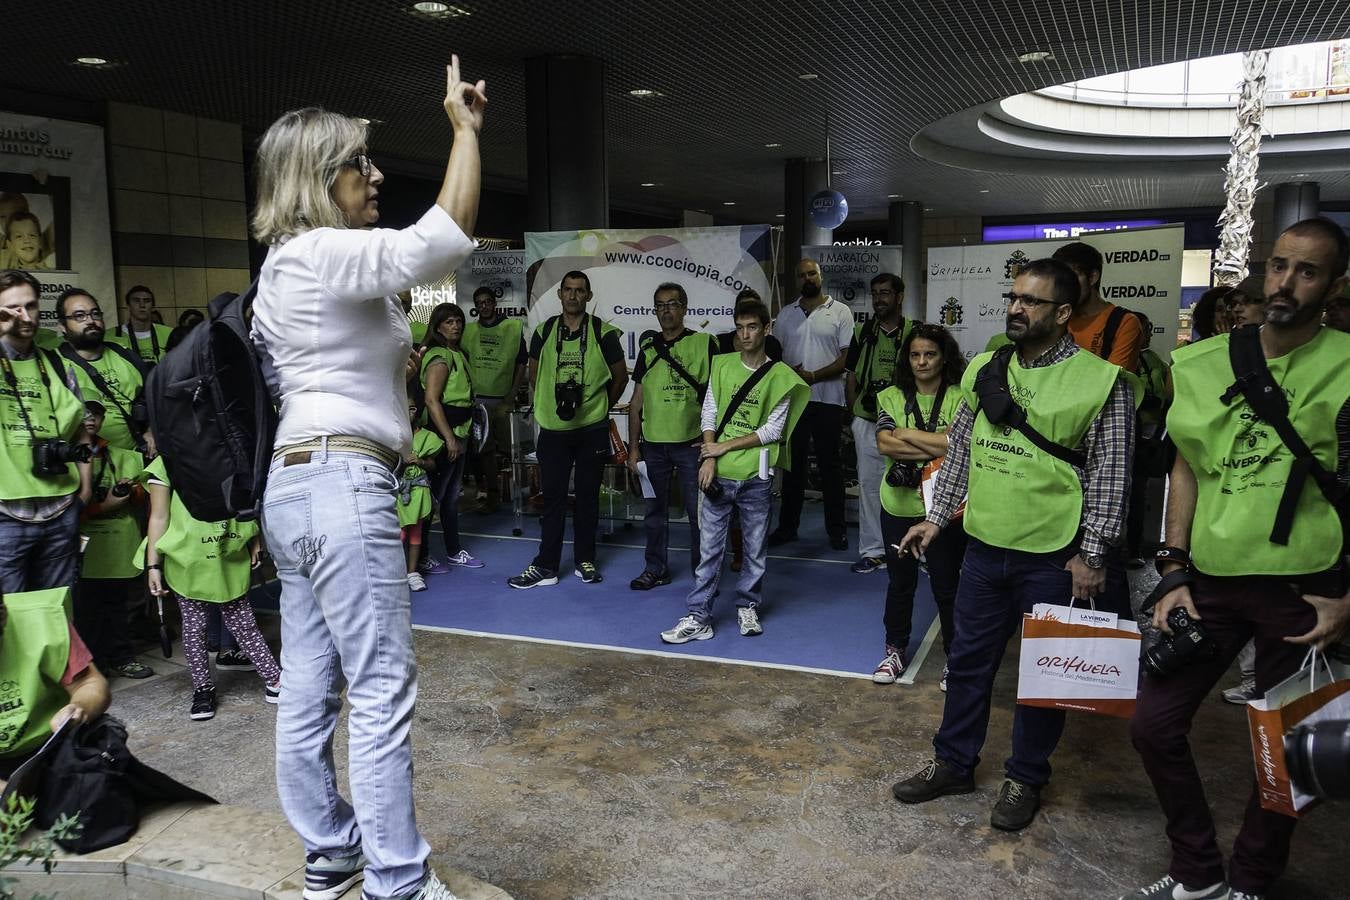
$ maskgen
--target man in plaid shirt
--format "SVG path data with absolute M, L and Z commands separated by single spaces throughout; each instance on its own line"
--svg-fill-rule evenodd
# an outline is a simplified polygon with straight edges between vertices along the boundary
M 907 532 L 899 551 L 921 554 L 968 494 L 964 526 L 970 537 L 955 607 L 956 632 L 948 659 L 948 684 L 943 721 L 934 739 L 935 755 L 918 773 L 892 787 L 899 801 L 911 804 L 975 790 L 973 775 L 986 734 L 994 679 L 1008 641 L 1036 603 L 1067 604 L 1072 596 L 1086 602 L 1102 594 L 1105 582 L 1104 555 L 1122 539 L 1135 435 L 1135 399 L 1119 368 L 1079 349 L 1066 328 L 1080 289 L 1074 271 L 1062 262 L 1042 258 L 1024 267 L 1007 295 L 1006 333 L 1009 339 L 1006 394 L 1026 411 L 1028 430 L 979 405 L 975 385 L 983 369 L 1002 360 L 994 352 L 975 357 L 963 380 L 965 398 L 948 433 L 948 457 L 936 476 L 933 500 L 925 521 Z M 1064 711 L 1017 705 L 1014 718 L 1013 747 L 990 822 L 996 828 L 1016 831 L 1032 823 L 1051 770 L 1049 760 L 1064 728 Z M 1111 610 L 1129 617 L 1128 608 Z

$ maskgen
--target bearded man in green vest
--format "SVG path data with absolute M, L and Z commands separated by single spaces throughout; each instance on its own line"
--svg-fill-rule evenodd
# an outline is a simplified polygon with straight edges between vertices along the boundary
M 540 324 L 531 341 L 529 370 L 539 433 L 536 445 L 544 507 L 541 519 L 541 541 L 538 554 L 522 573 L 507 580 L 511 588 L 526 589 L 558 582 L 570 480 L 575 488 L 573 527 L 575 575 L 588 585 L 604 581 L 596 563 L 596 532 L 599 514 L 599 493 L 604 466 L 610 455 L 609 412 L 627 387 L 628 375 L 619 330 L 588 313 L 586 308 L 593 295 L 587 274 L 572 270 L 563 277 L 557 292 L 563 311 Z
M 975 357 L 962 379 L 964 399 L 947 434 L 948 454 L 937 475 L 926 521 L 912 527 L 902 540 L 898 552 L 923 553 L 969 492 L 963 523 L 969 538 L 955 604 L 955 635 L 948 658 L 948 685 L 942 724 L 934 739 L 934 758 L 915 775 L 893 786 L 893 795 L 903 803 L 916 803 L 975 790 L 974 774 L 987 731 L 993 684 L 1008 641 L 1037 602 L 1067 605 L 1072 597 L 1086 602 L 1102 594 L 1105 584 L 1104 556 L 1122 536 L 1135 432 L 1134 395 L 1120 368 L 1076 346 L 1067 326 L 1080 290 L 1074 271 L 1062 262 L 1045 258 L 1028 264 L 1015 279 L 1007 300 L 1006 331 L 1014 346 Z M 1014 715 L 1012 751 L 990 820 L 995 829 L 1019 830 L 1032 823 L 1051 770 L 1049 760 L 1063 731 L 1063 710 L 1017 705 Z M 1013 400 L 1026 411 L 1024 428 L 994 423 L 1010 420 L 980 397 L 1002 367 L 1007 379 L 994 378 L 998 396 Z
M 1182 663 L 1166 676 L 1146 671 L 1130 732 L 1165 813 L 1172 857 L 1165 877 L 1128 897 L 1261 898 L 1285 869 L 1296 819 L 1263 809 L 1254 783 L 1226 874 L 1211 812 L 1187 737 L 1195 713 L 1246 642 L 1254 637 L 1256 693 L 1261 695 L 1298 671 L 1310 645 L 1323 650 L 1350 629 L 1350 596 L 1346 585 L 1345 490 L 1350 474 L 1350 336 L 1321 326 L 1325 305 L 1346 285 L 1350 242 L 1336 223 L 1316 217 L 1293 224 L 1278 237 L 1265 269 L 1266 321 L 1180 349 L 1172 357 L 1176 398 L 1166 421 L 1179 453 L 1171 474 L 1164 545 L 1155 558 L 1164 580 L 1155 592 L 1154 625 L 1171 634 L 1174 611 L 1183 609 L 1216 648 L 1212 656 Z M 1270 410 L 1258 361 L 1262 360 L 1288 411 Z M 1241 368 L 1265 414 L 1249 403 L 1235 372 Z M 1230 739 L 1246 741 L 1246 727 L 1234 726 Z
M 105 315 L 95 297 L 82 289 L 74 288 L 61 292 L 55 308 L 67 343 L 60 352 L 71 362 L 85 399 L 96 399 L 104 405 L 107 411 L 102 435 L 112 447 L 127 450 L 141 450 L 148 458 L 156 455 L 145 408 L 143 392 L 144 372 L 140 360 L 125 348 L 106 341 Z
M 645 591 L 671 582 L 668 558 L 670 476 L 677 472 L 690 528 L 691 573 L 697 569 L 699 556 L 698 495 L 699 446 L 701 437 L 700 414 L 718 341 L 712 334 L 692 331 L 684 325 L 689 296 L 681 285 L 669 281 L 656 287 L 652 304 L 662 330 L 645 332 L 640 341 L 637 362 L 632 376 L 635 386 L 629 403 L 629 467 L 636 475 L 642 467 L 655 495 L 645 500 L 645 569 L 629 583 L 632 590 Z
M 810 389 L 788 364 L 768 360 L 764 347 L 769 321 L 768 309 L 759 299 L 738 302 L 734 314 L 739 354 L 721 354 L 715 358 L 700 418 L 703 441 L 700 451 L 699 487 L 705 493 L 698 512 L 700 523 L 700 559 L 695 575 L 695 584 L 687 599 L 688 613 L 660 636 L 664 642 L 674 644 L 713 638 L 712 611 L 733 514 L 739 512 L 745 554 L 737 583 L 737 614 L 740 633 L 746 637 L 763 633 L 758 614 L 762 596 L 774 469 L 790 466 L 790 438 L 810 398 Z
M 502 453 L 510 454 L 510 415 L 514 397 L 523 381 L 528 355 L 523 336 L 522 319 L 500 315 L 497 308 L 497 298 L 492 288 L 482 285 L 473 292 L 474 318 L 465 327 L 462 339 L 463 349 L 469 360 L 475 399 L 487 409 L 489 418 L 488 438 L 479 449 L 476 462 L 480 484 L 485 485 L 485 497 L 476 510 L 483 515 L 494 512 L 500 504 L 499 459 Z

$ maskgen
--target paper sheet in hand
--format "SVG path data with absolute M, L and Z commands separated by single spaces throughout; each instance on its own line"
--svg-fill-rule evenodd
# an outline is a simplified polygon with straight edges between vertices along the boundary
M 645 460 L 641 460 L 636 465 L 641 494 L 644 499 L 655 499 L 656 493 L 648 475 L 647 464 Z

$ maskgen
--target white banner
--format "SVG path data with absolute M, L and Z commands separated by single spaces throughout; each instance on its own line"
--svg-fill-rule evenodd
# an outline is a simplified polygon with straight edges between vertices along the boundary
M 55 296 L 69 287 L 82 287 L 95 295 L 110 312 L 118 309 L 111 247 L 103 128 L 91 125 L 0 111 L 0 268 L 17 268 L 32 272 L 42 284 L 41 325 L 56 331 Z
M 624 332 L 623 343 L 630 366 L 635 359 L 638 339 L 644 331 L 660 329 L 651 305 L 655 287 L 664 282 L 678 282 L 690 297 L 685 325 L 692 330 L 719 333 L 734 328 L 732 313 L 736 294 L 745 287 L 753 288 L 769 303 L 770 242 L 768 225 L 662 229 L 594 230 L 562 232 L 529 232 L 525 234 L 529 330 L 562 310 L 557 291 L 566 272 L 574 270 L 584 272 L 590 280 L 593 298 L 587 310 Z
M 938 248 L 930 248 L 928 255 L 927 321 L 942 324 L 952 331 L 968 360 L 983 350 L 991 337 L 1006 331 L 1006 304 L 1001 295 L 1009 291 L 1016 275 L 1029 261 L 1051 256 L 1058 247 L 1074 242 L 1066 238 Z M 1104 259 L 1100 293 L 1105 300 L 1149 316 L 1154 329 L 1150 347 L 1166 361 L 1176 344 L 1185 227 L 1178 225 L 1083 234 L 1078 239 L 1100 250 Z
M 820 245 L 802 247 L 803 258 L 813 259 L 820 265 L 824 292 L 835 300 L 846 304 L 852 309 L 855 322 L 864 323 L 872 317 L 870 290 L 871 279 L 879 274 L 888 273 L 901 276 L 902 252 L 900 245 L 849 246 L 845 245 Z
M 455 289 L 459 304 L 464 308 L 470 320 L 478 315 L 472 304 L 472 296 L 480 288 L 485 287 L 491 290 L 496 298 L 498 315 L 525 318 L 528 308 L 525 286 L 525 253 L 521 250 L 476 251 L 455 271 Z M 417 305 L 417 297 L 414 291 L 414 304 Z

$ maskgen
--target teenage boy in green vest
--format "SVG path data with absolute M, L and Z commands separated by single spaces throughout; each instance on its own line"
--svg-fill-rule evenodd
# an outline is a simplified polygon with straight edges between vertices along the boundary
M 104 315 L 96 299 L 83 289 L 73 288 L 62 292 L 57 299 L 56 309 L 67 343 L 60 351 L 71 362 L 84 397 L 101 401 L 107 409 L 102 436 L 114 447 L 127 450 L 141 450 L 150 458 L 156 454 L 147 421 L 140 420 L 144 413 L 142 370 L 126 357 L 130 352 L 105 341 Z
M 1165 877 L 1128 898 L 1262 897 L 1285 869 L 1296 819 L 1261 809 L 1257 784 L 1252 789 L 1226 874 L 1211 812 L 1187 738 L 1194 715 L 1249 637 L 1256 640 L 1256 689 L 1260 695 L 1298 671 L 1309 646 L 1325 649 L 1350 628 L 1350 595 L 1346 586 L 1345 496 L 1337 509 L 1323 489 L 1339 484 L 1342 493 L 1350 472 L 1350 336 L 1321 326 L 1326 302 L 1346 285 L 1350 242 L 1335 222 L 1318 218 L 1297 222 L 1279 235 L 1265 269 L 1266 322 L 1179 349 L 1172 358 L 1177 397 L 1166 421 L 1179 453 L 1171 475 L 1164 546 L 1156 556 L 1164 594 L 1153 609 L 1153 625 L 1170 634 L 1169 615 L 1182 608 L 1218 648 L 1214 656 L 1189 661 L 1164 678 L 1145 673 L 1130 732 L 1166 816 L 1172 857 Z M 1257 413 L 1236 384 L 1229 344 L 1252 349 L 1286 397 L 1288 423 L 1325 473 L 1327 484 L 1296 477 L 1303 468 L 1273 422 Z M 1247 740 L 1245 727 L 1230 734 L 1232 740 Z
M 19 766 L 36 752 L 55 730 L 70 719 L 76 722 L 93 721 L 107 710 L 110 700 L 107 682 L 92 663 L 92 657 L 66 616 L 67 587 L 36 591 L 7 593 L 0 597 L 0 789 Z
M 511 453 L 509 419 L 514 398 L 523 381 L 528 355 L 523 336 L 523 320 L 498 314 L 495 292 L 489 287 L 480 285 L 473 294 L 475 318 L 465 326 L 462 342 L 464 351 L 469 360 L 476 401 L 483 404 L 489 415 L 488 437 L 479 450 L 477 460 L 479 483 L 485 486 L 485 497 L 476 510 L 483 514 L 495 512 L 500 503 L 499 456 Z
M 154 322 L 155 298 L 151 289 L 143 285 L 135 285 L 128 290 L 125 296 L 128 318 L 124 324 L 118 326 L 107 337 L 107 342 L 117 344 L 127 348 L 136 356 L 149 365 L 157 364 L 167 350 L 168 339 L 172 329 L 162 324 Z
M 508 585 L 519 590 L 558 583 L 570 478 L 575 486 L 575 503 L 573 519 L 575 575 L 588 585 L 603 581 L 595 556 L 601 477 L 610 453 L 609 412 L 626 388 L 628 377 L 619 330 L 585 312 L 592 295 L 588 277 L 578 270 L 565 274 L 557 291 L 563 312 L 542 323 L 534 334 L 530 350 L 529 374 L 533 388 L 534 416 L 540 430 L 536 446 L 544 505 L 541 521 L 541 541 L 538 554 L 520 575 L 508 579 Z
M 737 585 L 738 625 L 743 637 L 763 633 L 757 614 L 762 595 L 774 467 L 790 465 L 789 439 L 810 397 L 809 387 L 787 364 L 768 360 L 763 348 L 769 323 L 768 308 L 759 300 L 738 302 L 734 316 L 740 353 L 716 356 L 701 412 L 702 444 L 700 451 L 699 485 L 705 496 L 700 506 L 700 559 L 687 603 L 689 612 L 670 629 L 661 633 L 663 642 L 676 644 L 713 638 L 712 605 L 718 588 L 728 533 L 734 512 L 739 512 L 745 554 Z
M 1029 263 L 1015 279 L 1007 300 L 1006 330 L 1015 347 L 978 355 L 969 365 L 961 384 L 965 397 L 948 434 L 948 454 L 935 479 L 932 504 L 923 523 L 913 526 L 901 541 L 900 552 L 923 553 L 969 493 L 963 520 L 969 539 L 955 605 L 955 636 L 950 650 L 944 718 L 934 740 L 934 759 L 912 777 L 893 785 L 893 795 L 903 803 L 916 803 L 975 790 L 974 773 L 986 735 L 994 680 L 1009 640 L 1036 603 L 1067 605 L 1072 597 L 1087 601 L 1102 594 L 1105 584 L 1104 555 L 1122 536 L 1135 432 L 1133 391 L 1118 367 L 1080 349 L 1066 330 L 1080 287 L 1072 269 L 1057 260 L 1044 259 Z M 1014 715 L 1012 752 L 990 821 L 996 829 L 1019 830 L 1032 823 L 1051 770 L 1049 761 L 1064 727 L 1063 710 L 1017 705 Z M 1006 394 L 1025 410 L 1028 427 L 1021 429 L 993 423 L 975 393 L 983 369 L 1007 363 Z
M 55 352 L 37 349 L 34 339 L 39 315 L 40 284 L 29 272 L 0 270 L 0 420 L 0 593 L 73 586 L 76 577 L 79 511 L 90 495 L 88 463 L 61 462 L 72 457 L 70 446 L 56 454 L 58 441 L 87 445 L 89 439 L 82 428 L 83 406 L 76 377 Z M 37 446 L 46 460 L 46 467 L 35 472 Z
M 891 273 L 881 273 L 870 280 L 873 319 L 855 328 L 846 359 L 846 406 L 851 414 L 851 430 L 854 438 L 859 496 L 859 560 L 851 568 L 854 573 L 865 574 L 885 568 L 885 554 L 881 532 L 881 478 L 887 462 L 876 447 L 875 428 L 878 413 L 877 394 L 893 384 L 899 349 L 915 323 L 901 314 L 904 291 L 903 279 Z
M 668 562 L 668 521 L 671 472 L 677 470 L 690 529 L 691 572 L 697 570 L 699 556 L 698 481 L 701 408 L 718 342 L 712 334 L 691 331 L 683 325 L 689 300 L 683 286 L 672 282 L 659 285 L 653 294 L 653 308 L 662 330 L 643 333 L 633 376 L 634 387 L 629 406 L 629 468 L 636 474 L 642 462 L 655 496 L 645 501 L 645 568 L 630 584 L 630 589 L 643 591 L 672 582 Z

